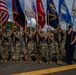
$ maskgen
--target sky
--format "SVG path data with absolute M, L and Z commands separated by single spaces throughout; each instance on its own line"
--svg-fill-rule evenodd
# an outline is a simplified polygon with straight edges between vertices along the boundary
M 6 2 L 9 12 L 10 17 L 9 20 L 12 20 L 12 0 L 6 0 Z M 72 8 L 73 0 L 65 0 L 66 3 L 69 10 L 71 16 L 72 16 L 71 12 Z M 56 7 L 58 13 L 58 6 L 59 0 L 53 0 Z M 46 12 L 46 8 L 47 4 L 46 5 L 47 0 L 42 0 L 44 7 L 44 8 Z M 23 10 L 24 10 L 24 0 L 19 0 Z M 63 24 L 62 27 L 65 28 L 64 24 L 66 23 L 61 23 Z M 35 0 L 31 0 L 34 1 L 35 4 L 36 0 Z M 75 20 L 76 22 L 76 17 Z

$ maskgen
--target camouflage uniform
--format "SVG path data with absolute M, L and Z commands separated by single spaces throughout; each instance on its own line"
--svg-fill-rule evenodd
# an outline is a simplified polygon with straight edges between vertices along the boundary
M 49 29 L 48 27 L 47 32 L 45 39 L 47 43 L 46 56 L 47 63 L 45 64 L 52 64 L 51 60 L 52 62 L 52 54 L 53 50 L 52 52 L 53 48 L 53 42 L 52 44 L 53 38 L 50 28 Z M 48 33 L 49 33 L 49 34 L 48 35 Z
M 4 29 L 5 31 L 2 32 L 2 50 L 1 53 L 2 59 L 1 63 L 2 62 L 4 61 L 5 62 L 7 62 L 9 55 L 9 39 L 11 35 L 11 33 L 6 31 L 6 30 L 4 27 L 3 31 Z
M 31 37 L 29 28 L 27 27 L 26 26 L 24 33 L 23 32 L 24 44 L 23 50 L 25 61 L 25 63 L 30 63 L 31 57 L 31 49 L 29 49 L 29 47 L 30 43 L 29 45 Z
M 42 36 L 42 32 L 40 32 L 38 28 L 36 28 L 33 35 L 34 37 L 34 38 L 36 45 L 35 49 L 36 61 L 33 63 L 38 63 L 42 64 L 42 51 L 40 45 L 42 37 L 40 36 Z
M 17 27 L 15 25 L 14 27 L 15 31 L 13 31 L 12 36 L 13 47 L 12 48 L 12 58 L 13 62 L 19 62 L 20 56 L 20 39 L 21 35 L 20 32 L 17 31 Z
M 59 24 L 57 28 L 54 32 L 55 42 L 55 49 L 57 57 L 57 64 L 62 64 L 62 61 L 61 61 L 63 57 L 64 47 L 64 38 L 65 32 L 60 26 Z

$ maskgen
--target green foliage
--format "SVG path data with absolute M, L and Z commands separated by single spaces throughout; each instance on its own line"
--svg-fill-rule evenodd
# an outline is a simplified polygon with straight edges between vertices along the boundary
M 6 27 L 8 29 L 9 27 L 12 31 L 13 27 L 14 26 L 12 25 L 17 26 L 18 30 L 20 30 L 20 27 L 15 23 L 13 24 L 12 22 L 8 22 L 2 27 Z

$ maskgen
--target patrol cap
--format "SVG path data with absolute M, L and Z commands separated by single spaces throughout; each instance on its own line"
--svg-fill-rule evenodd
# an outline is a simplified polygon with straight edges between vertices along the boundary
M 51 31 L 51 28 L 47 28 L 47 31 Z

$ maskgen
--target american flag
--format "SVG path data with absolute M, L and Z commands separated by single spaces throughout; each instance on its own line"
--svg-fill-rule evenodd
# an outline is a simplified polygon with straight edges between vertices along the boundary
M 9 17 L 8 9 L 6 4 L 5 0 L 0 0 L 0 25 L 2 25 L 3 26 L 7 21 Z

